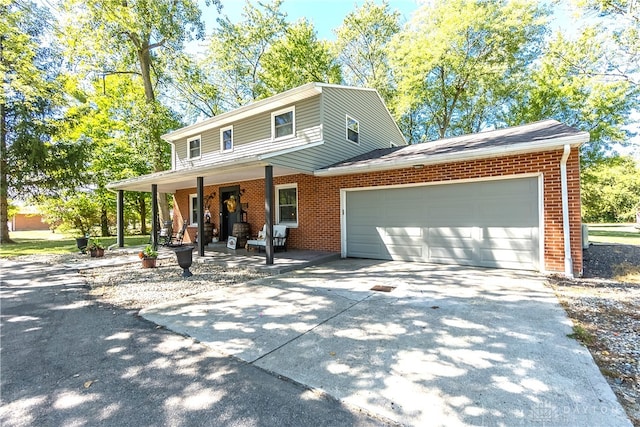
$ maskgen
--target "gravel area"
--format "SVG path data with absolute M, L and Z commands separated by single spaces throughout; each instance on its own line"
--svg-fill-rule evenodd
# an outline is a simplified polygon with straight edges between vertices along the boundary
M 129 309 L 139 309 L 170 300 L 180 299 L 192 295 L 209 291 L 217 288 L 250 281 L 266 275 L 262 273 L 258 273 L 239 268 L 229 268 L 208 264 L 194 263 L 190 269 L 194 276 L 186 278 L 182 277 L 182 270 L 177 264 L 176 259 L 158 259 L 156 268 L 141 268 L 140 263 L 83 270 L 82 273 L 91 287 L 90 294 L 102 301 Z
M 571 280 L 558 276 L 549 277 L 548 283 L 555 291 L 561 303 L 576 326 L 576 338 L 581 340 L 589 349 L 600 369 L 625 409 L 635 427 L 640 427 L 640 246 L 612 244 L 594 244 L 584 251 L 584 277 Z M 87 269 L 80 272 L 86 277 L 92 295 L 100 301 L 129 309 L 137 310 L 150 305 L 207 291 L 220 287 L 264 277 L 265 273 L 258 273 L 236 268 L 226 268 L 209 264 L 194 263 L 191 270 L 195 275 L 190 278 L 182 278 L 180 270 L 174 257 L 160 257 L 157 269 L 142 269 L 139 262 L 122 265 Z M 61 255 L 39 255 L 19 258 L 37 262 L 79 264 L 85 263 L 89 256 L 78 254 Z M 107 252 L 106 256 L 123 259 L 124 256 Z
M 630 418 L 635 427 L 640 427 L 640 274 L 640 246 L 612 244 L 594 244 L 584 251 L 584 277 L 571 280 L 561 277 L 551 277 L 549 283 L 555 291 L 561 303 L 574 323 L 575 337 L 588 347 L 598 366 Z

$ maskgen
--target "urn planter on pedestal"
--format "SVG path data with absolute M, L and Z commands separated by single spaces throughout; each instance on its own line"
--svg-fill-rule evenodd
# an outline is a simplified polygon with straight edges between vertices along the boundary
M 188 270 L 192 264 L 192 255 L 193 247 L 189 246 L 185 246 L 174 250 L 176 254 L 177 260 L 179 265 L 183 270 L 182 277 L 191 277 L 192 273 Z

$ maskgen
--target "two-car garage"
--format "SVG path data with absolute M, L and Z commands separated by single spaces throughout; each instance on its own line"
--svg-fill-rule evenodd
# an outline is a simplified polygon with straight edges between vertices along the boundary
M 540 269 L 541 216 L 540 209 L 541 203 L 539 175 L 507 179 L 361 189 L 343 189 L 343 256 L 352 257 L 431 262 L 477 266 L 535 270 Z

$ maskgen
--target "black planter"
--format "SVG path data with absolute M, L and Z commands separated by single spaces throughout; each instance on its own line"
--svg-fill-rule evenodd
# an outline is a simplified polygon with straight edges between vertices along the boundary
M 76 243 L 79 250 L 83 253 L 85 253 L 88 242 L 89 239 L 86 237 L 78 237 L 80 238 L 76 238 Z
M 191 277 L 192 273 L 188 270 L 192 264 L 192 255 L 193 247 L 189 246 L 178 248 L 174 250 L 176 254 L 179 266 L 183 269 L 182 277 Z

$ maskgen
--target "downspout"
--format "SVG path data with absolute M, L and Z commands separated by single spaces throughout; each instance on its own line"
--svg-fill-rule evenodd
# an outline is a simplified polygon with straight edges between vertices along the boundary
M 571 253 L 570 230 L 569 213 L 568 192 L 566 163 L 570 154 L 570 145 L 566 144 L 564 147 L 564 151 L 560 162 L 561 182 L 562 212 L 563 217 L 564 247 L 564 252 L 565 256 L 564 263 L 566 277 L 572 279 L 573 277 L 573 263 Z

